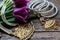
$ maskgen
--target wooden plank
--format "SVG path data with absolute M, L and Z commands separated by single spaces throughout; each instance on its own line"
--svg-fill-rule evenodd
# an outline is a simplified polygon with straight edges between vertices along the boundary
M 60 32 L 37 32 L 39 33 L 34 33 L 34 34 L 31 38 L 30 40 L 60 40 Z
M 60 40 L 60 32 L 35 32 L 33 36 L 32 36 L 30 40 Z M 0 40 L 19 40 L 19 39 L 13 36 L 11 36 L 7 34 L 2 33 L 2 38 L 1 36 Z

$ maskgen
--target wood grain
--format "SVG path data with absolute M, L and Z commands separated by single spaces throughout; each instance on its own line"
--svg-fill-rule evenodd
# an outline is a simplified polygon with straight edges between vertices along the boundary
M 36 29 L 34 34 L 31 38 L 30 40 L 60 40 L 60 0 L 47 0 L 52 2 L 58 7 L 59 11 L 58 15 L 55 15 L 57 16 L 53 18 L 56 19 L 58 22 L 59 30 L 55 31 L 54 30 L 50 31 L 46 31 L 44 28 L 44 26 L 41 26 L 39 23 L 39 21 L 35 20 L 34 25 L 35 25 L 35 29 Z M 0 40 L 19 40 L 19 39 L 13 36 L 7 35 L 9 34 L 2 33 L 0 34 L 2 37 L 1 36 Z

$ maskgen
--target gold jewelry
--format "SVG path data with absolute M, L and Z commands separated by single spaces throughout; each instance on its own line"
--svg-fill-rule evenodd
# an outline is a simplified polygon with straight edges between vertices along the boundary
M 47 21 L 46 21 L 45 25 L 45 29 L 50 30 L 51 29 L 55 29 L 53 30 L 58 29 L 56 20 L 51 20 L 51 19 Z
M 23 26 L 21 25 L 18 26 L 20 27 L 15 28 L 15 32 L 14 30 L 13 35 L 17 36 L 20 40 L 24 40 L 22 39 L 27 40 L 29 37 L 30 39 L 30 37 L 34 32 L 35 29 L 33 28 L 35 27 L 30 24 L 28 24 Z

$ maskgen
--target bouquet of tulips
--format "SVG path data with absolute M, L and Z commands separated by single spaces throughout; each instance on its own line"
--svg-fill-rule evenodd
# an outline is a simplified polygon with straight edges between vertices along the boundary
M 28 21 L 30 20 L 37 17 L 36 15 L 32 14 L 33 12 L 31 14 L 31 10 L 27 7 L 27 2 L 28 4 L 29 0 L 3 0 L 0 5 L 0 23 L 3 23 L 4 22 L 8 25 L 13 26 L 17 25 L 16 19 L 18 22 L 26 23 L 30 22 Z

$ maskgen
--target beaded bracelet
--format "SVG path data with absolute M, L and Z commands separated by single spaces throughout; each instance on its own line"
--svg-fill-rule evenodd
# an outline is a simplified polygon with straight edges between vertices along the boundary
M 47 0 L 45 4 L 40 10 L 39 8 L 41 7 L 38 7 L 38 11 L 42 11 L 47 9 L 50 5 L 48 1 Z
M 28 3 L 28 6 L 27 4 L 28 8 L 31 8 L 29 9 L 33 10 L 36 8 L 32 8 L 37 4 L 40 3 L 41 5 L 39 6 L 43 6 L 45 4 L 46 0 L 42 0 L 44 1 L 42 3 L 41 0 L 37 1 L 39 0 L 33 0 L 35 1 L 30 1 L 32 2 Z M 36 2 L 37 2 L 37 3 L 36 4 Z
M 46 1 L 45 0 L 42 2 L 41 1 L 37 1 L 34 5 L 32 5 L 32 9 L 36 10 L 36 9 L 40 7 L 40 10 L 45 5 Z M 38 5 L 39 5 L 39 6 Z M 38 7 L 37 6 L 38 6 Z M 35 8 L 34 8 L 35 7 Z M 37 7 L 37 8 L 36 8 Z
M 52 17 L 56 15 L 58 11 L 57 7 L 55 7 L 53 3 L 49 2 L 52 7 L 49 11 L 41 12 L 39 13 L 44 17 Z M 56 11 L 57 12 L 53 14 L 50 13 L 52 12 L 53 13 L 54 11 L 54 7 Z
M 45 10 L 41 10 L 40 13 L 46 13 L 51 12 L 54 8 L 54 4 L 51 2 L 49 2 L 50 5 L 49 6 L 53 7 L 47 11 L 46 12 L 47 7 Z
M 52 12 L 54 14 L 52 14 L 48 16 L 42 15 L 42 16 L 47 18 L 52 17 L 54 17 L 57 13 L 58 12 L 58 8 L 56 6 L 54 7 L 55 11 L 54 13 Z M 54 10 L 53 9 L 53 11 L 54 11 Z M 49 14 L 49 13 L 48 12 L 48 14 Z

